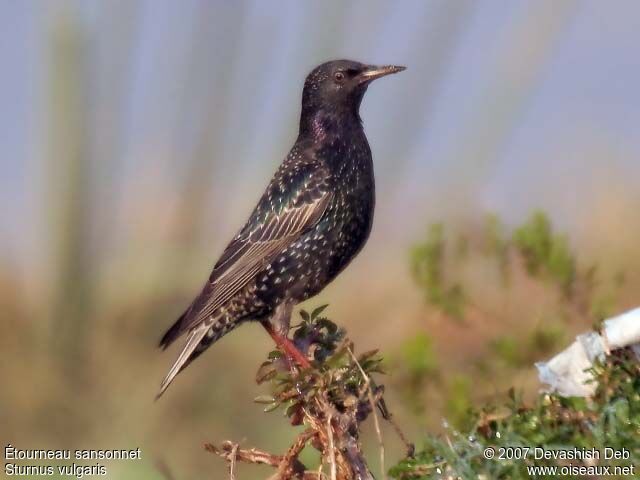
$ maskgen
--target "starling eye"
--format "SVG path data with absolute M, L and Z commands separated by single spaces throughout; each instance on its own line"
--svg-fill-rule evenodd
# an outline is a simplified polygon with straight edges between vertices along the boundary
M 343 72 L 339 71 L 334 74 L 334 78 L 336 82 L 340 83 L 344 80 L 345 76 Z

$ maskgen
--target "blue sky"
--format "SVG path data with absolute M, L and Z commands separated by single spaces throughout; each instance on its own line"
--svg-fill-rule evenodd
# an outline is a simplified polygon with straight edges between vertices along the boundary
M 306 73 L 315 65 L 330 58 L 346 57 L 368 62 L 405 64 L 410 69 L 371 87 L 361 112 L 375 156 L 379 190 L 377 220 L 379 228 L 406 241 L 416 228 L 403 228 L 401 211 L 429 220 L 447 214 L 455 204 L 496 211 L 515 221 L 537 206 L 548 208 L 570 228 L 577 228 L 595 191 L 636 198 L 640 168 L 640 61 L 640 3 L 633 1 L 456 1 L 344 2 L 84 1 L 4 1 L 0 2 L 0 63 L 2 67 L 0 129 L 2 165 L 1 192 L 4 253 L 36 251 L 48 229 L 47 190 L 52 185 L 50 144 L 53 121 L 50 92 L 52 37 L 62 21 L 72 22 L 86 41 L 84 108 L 87 112 L 87 134 L 98 208 L 103 209 L 104 221 L 122 228 L 122 211 L 133 203 L 177 199 L 185 190 L 179 185 L 188 162 L 216 163 L 206 174 L 215 199 L 240 212 L 218 227 L 225 233 L 234 231 L 295 137 L 301 84 Z

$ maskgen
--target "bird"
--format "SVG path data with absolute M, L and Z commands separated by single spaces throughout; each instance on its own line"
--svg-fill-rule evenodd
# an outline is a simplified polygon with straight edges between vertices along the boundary
M 372 153 L 365 134 L 359 110 L 364 95 L 373 80 L 403 71 L 406 67 L 393 65 L 377 66 L 350 60 L 333 60 L 317 66 L 306 77 L 303 87 L 298 136 L 292 148 L 275 173 L 248 220 L 224 250 L 200 293 L 163 336 L 159 345 L 163 350 L 184 334 L 187 338 L 182 350 L 162 382 L 156 399 L 161 396 L 179 373 L 216 341 L 241 324 L 250 321 L 260 322 L 281 350 L 302 368 L 310 367 L 308 359 L 287 338 L 292 311 L 295 305 L 317 294 L 341 272 L 362 249 L 371 233 L 375 202 L 375 186 Z

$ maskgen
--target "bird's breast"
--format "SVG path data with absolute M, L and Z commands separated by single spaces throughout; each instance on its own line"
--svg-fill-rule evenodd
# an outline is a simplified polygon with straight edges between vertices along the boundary
M 375 201 L 375 189 L 371 153 L 363 133 L 357 131 L 355 135 L 328 139 L 321 147 L 313 146 L 314 154 L 330 172 L 329 184 L 332 195 L 324 213 L 317 223 L 305 232 L 267 267 L 264 277 L 260 277 L 259 294 L 268 302 L 274 303 L 285 297 L 301 301 L 318 293 L 342 271 L 358 253 L 367 241 L 372 226 Z

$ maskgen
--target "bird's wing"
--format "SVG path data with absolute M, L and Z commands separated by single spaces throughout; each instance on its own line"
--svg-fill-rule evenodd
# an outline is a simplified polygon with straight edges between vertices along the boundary
M 287 246 L 294 241 L 304 232 L 317 223 L 324 213 L 331 197 L 329 186 L 329 174 L 326 169 L 311 165 L 299 168 L 292 172 L 285 168 L 286 162 L 277 173 L 246 225 L 227 247 L 216 265 L 208 281 L 199 295 L 185 312 L 164 336 L 160 345 L 166 347 L 183 333 L 192 330 L 208 318 L 250 282 L 250 280 Z

